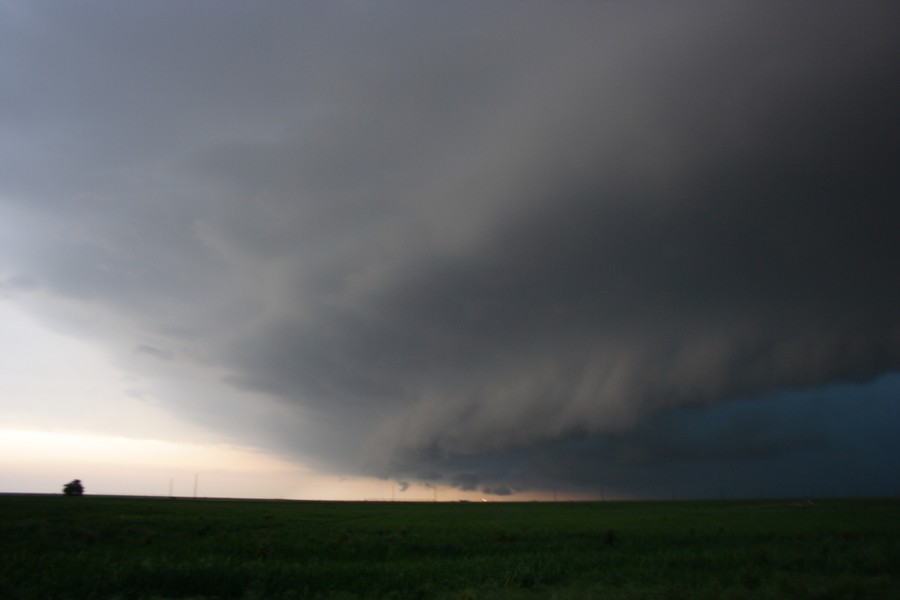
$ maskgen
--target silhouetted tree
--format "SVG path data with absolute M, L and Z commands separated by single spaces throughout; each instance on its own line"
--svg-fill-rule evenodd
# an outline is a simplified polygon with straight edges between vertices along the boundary
M 84 491 L 84 487 L 79 479 L 76 479 L 68 483 L 63 486 L 63 493 L 67 496 L 79 496 L 83 495 Z

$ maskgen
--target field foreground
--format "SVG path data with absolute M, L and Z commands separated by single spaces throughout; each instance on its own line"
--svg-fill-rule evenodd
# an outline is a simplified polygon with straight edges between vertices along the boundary
M 0 495 L 0 598 L 120 598 L 125 599 L 438 598 L 900 598 L 900 502 L 893 500 L 771 501 L 628 503 L 347 503 L 162 499 Z

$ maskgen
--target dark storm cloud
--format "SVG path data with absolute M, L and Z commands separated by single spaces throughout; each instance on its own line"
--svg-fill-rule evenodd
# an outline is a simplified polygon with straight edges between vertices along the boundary
M 104 328 L 134 351 L 213 369 L 235 388 L 267 394 L 314 426 L 299 436 L 277 410 L 245 435 L 335 470 L 450 483 L 463 489 L 512 490 L 518 481 L 540 486 L 538 471 L 509 466 L 541 449 L 581 466 L 593 460 L 640 469 L 665 463 L 696 464 L 712 453 L 722 461 L 763 461 L 829 445 L 815 429 L 769 429 L 765 412 L 693 435 L 658 415 L 767 391 L 869 379 L 900 368 L 900 279 L 896 275 L 900 140 L 899 11 L 890 2 L 847 7 L 734 2 L 680 4 L 495 4 L 249 7 L 235 3 L 146 5 L 137 14 L 100 4 L 75 11 L 59 4 L 6 5 L 2 70 L 13 84 L 0 114 L 6 140 L 0 147 L 3 211 L 17 226 L 4 228 L 3 290 L 29 280 L 51 297 L 93 308 L 93 318 L 131 324 Z M 586 470 L 571 466 L 568 477 L 593 481 Z M 621 484 L 649 484 L 621 475 Z
M 852 384 L 800 392 L 780 393 L 700 407 L 681 408 L 654 417 L 628 431 L 602 436 L 586 436 L 545 444 L 531 452 L 526 460 L 495 457 L 495 464 L 514 465 L 522 471 L 519 478 L 539 487 L 535 482 L 552 480 L 565 489 L 595 491 L 601 487 L 614 496 L 619 493 L 653 496 L 713 496 L 806 495 L 897 494 L 897 483 L 890 473 L 898 467 L 897 444 L 892 426 L 898 415 L 897 393 L 899 380 L 896 375 L 856 389 Z
M 451 483 L 453 486 L 465 491 L 471 491 L 476 490 L 480 479 L 478 475 L 471 473 L 459 473 L 452 478 Z
M 895 374 L 866 385 L 848 384 L 795 392 L 783 392 L 701 406 L 684 406 L 661 412 L 626 430 L 612 433 L 570 436 L 532 446 L 467 456 L 449 456 L 440 461 L 445 472 L 467 473 L 466 479 L 445 481 L 463 489 L 493 489 L 498 486 L 484 482 L 517 481 L 515 491 L 525 493 L 553 488 L 561 498 L 588 496 L 596 498 L 647 497 L 735 497 L 835 495 L 894 495 L 900 489 L 893 474 L 900 465 L 900 449 L 894 431 L 900 405 L 896 402 L 900 381 Z M 397 465 L 396 470 L 413 469 L 422 463 L 414 460 L 407 465 Z M 436 473 L 419 475 L 434 481 Z
M 514 490 L 504 485 L 500 485 L 496 486 L 486 486 L 481 489 L 482 493 L 487 495 L 500 496 L 508 496 L 512 494 Z

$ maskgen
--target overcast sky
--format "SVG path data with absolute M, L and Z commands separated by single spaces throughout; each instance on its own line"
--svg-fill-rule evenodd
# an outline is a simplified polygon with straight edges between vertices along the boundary
M 900 262 L 900 6 L 895 2 L 59 2 L 0 0 L 0 429 L 89 434 L 142 440 L 233 445 L 320 474 L 468 490 L 494 497 L 559 489 L 591 497 L 900 494 Z

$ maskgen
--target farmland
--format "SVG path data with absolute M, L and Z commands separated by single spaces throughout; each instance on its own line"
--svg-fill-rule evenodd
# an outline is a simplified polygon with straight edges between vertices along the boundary
M 893 500 L 744 501 L 559 503 L 348 503 L 0 495 L 0 598 L 242 599 L 324 598 L 839 598 L 900 597 L 900 502 Z

